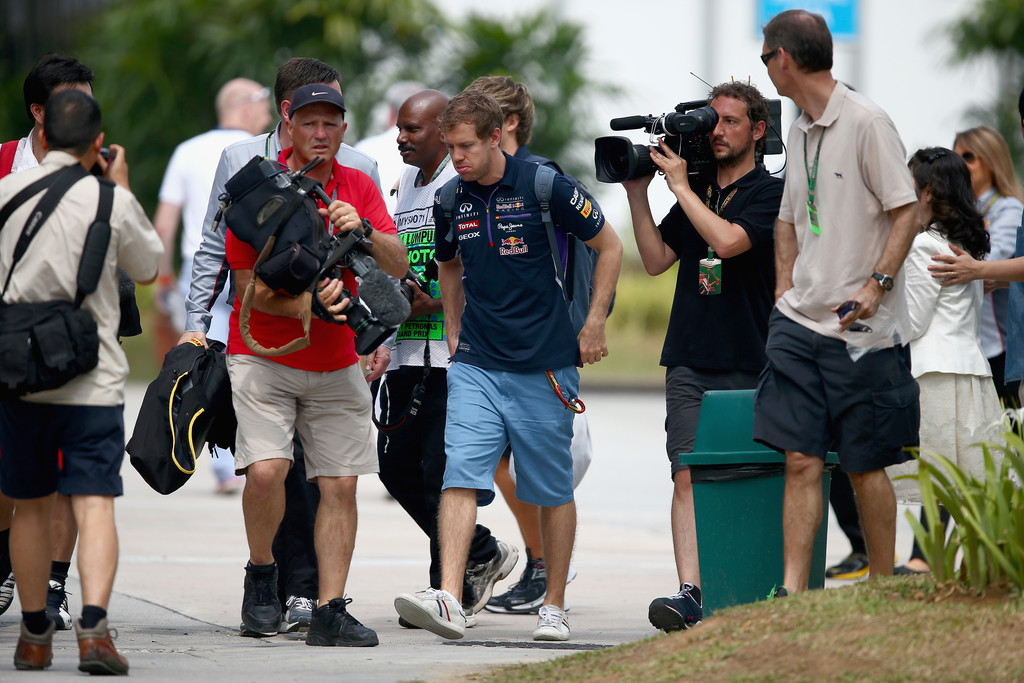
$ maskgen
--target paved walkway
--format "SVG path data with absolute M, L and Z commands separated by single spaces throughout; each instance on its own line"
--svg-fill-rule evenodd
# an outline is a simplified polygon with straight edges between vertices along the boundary
M 167 498 L 151 491 L 124 459 L 125 496 L 116 502 L 122 556 L 110 609 L 111 622 L 119 631 L 118 648 L 130 659 L 132 676 L 142 680 L 281 681 L 297 679 L 363 681 L 441 680 L 498 666 L 549 659 L 576 651 L 637 640 L 657 633 L 645 618 L 651 598 L 674 592 L 677 586 L 668 527 L 668 508 L 671 490 L 663 444 L 664 403 L 661 393 L 585 393 L 596 452 L 594 463 L 577 493 L 579 528 L 573 564 L 580 574 L 567 590 L 573 639 L 567 644 L 536 644 L 530 639 L 537 617 L 484 613 L 464 641 L 446 641 L 429 633 L 400 628 L 392 604 L 394 594 L 426 588 L 427 540 L 373 476 L 359 482 L 360 524 L 348 589 L 351 613 L 378 632 L 381 643 L 377 648 L 308 648 L 300 638 L 283 635 L 268 639 L 245 639 L 237 635 L 246 550 L 239 498 L 213 495 L 214 480 L 204 458 L 196 475 L 184 488 Z M 31 674 L 32 681 L 64 680 L 78 674 L 74 632 L 59 632 L 55 638 L 54 666 L 46 672 Z M 18 634 L 19 608 L 17 601 L 0 619 L 0 680 L 17 680 L 10 660 Z M 480 511 L 480 518 L 498 537 L 522 547 L 515 521 L 500 501 Z M 845 540 L 834 523 L 830 528 L 828 560 L 835 563 L 849 551 Z M 145 387 L 131 387 L 125 422 L 132 423 Z M 68 584 L 73 614 L 82 609 L 75 566 Z M 906 557 L 911 537 L 901 512 L 898 547 Z M 522 559 L 510 578 L 516 580 L 523 567 Z

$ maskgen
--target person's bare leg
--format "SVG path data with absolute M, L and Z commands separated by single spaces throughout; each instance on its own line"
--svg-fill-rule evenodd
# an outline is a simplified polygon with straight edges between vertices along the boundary
M 896 498 L 891 482 L 883 469 L 862 473 L 848 473 L 856 495 L 857 503 L 867 548 L 870 568 L 869 578 L 892 575 L 894 566 L 896 527 Z
M 441 588 L 461 602 L 465 570 L 470 544 L 475 529 L 477 506 L 476 489 L 448 488 L 443 491 L 439 511 L 439 527 L 442 573 Z
M 17 578 L 17 589 L 22 610 L 29 612 L 41 611 L 45 609 L 51 560 L 50 533 L 50 523 L 55 494 L 40 498 L 17 501 L 17 513 L 12 521 L 9 545 L 11 552 L 13 569 Z
M 821 478 L 824 462 L 820 457 L 786 450 L 785 485 L 783 507 L 783 533 L 784 575 L 783 584 L 790 593 L 802 592 L 808 588 L 811 560 L 814 538 L 822 519 L 822 501 Z
M 56 562 L 70 562 L 72 558 L 78 537 L 79 530 L 76 520 L 71 497 L 57 494 L 51 521 L 51 536 L 52 554 L 51 559 Z
M 576 530 L 576 508 L 574 500 L 559 506 L 541 508 L 541 523 L 545 562 L 548 580 L 548 589 L 544 603 L 563 609 L 567 575 L 574 545 Z
M 509 472 L 510 458 L 501 458 L 495 474 L 495 483 L 513 514 L 517 523 L 525 545 L 531 556 L 537 559 L 543 559 L 543 554 L 541 532 L 541 507 L 520 501 L 515 494 L 515 485 Z
M 689 582 L 700 588 L 700 575 L 691 474 L 689 468 L 673 473 L 673 494 L 671 508 L 671 524 L 674 553 L 679 583 Z
M 114 501 L 112 496 L 86 495 L 77 495 L 70 498 L 80 537 L 78 556 L 78 566 L 82 587 L 82 603 L 107 609 L 118 562 L 119 547 L 114 514 Z
M 274 537 L 284 515 L 285 503 L 284 481 L 291 463 L 288 459 L 271 459 L 254 463 L 247 468 L 245 486 L 243 490 L 242 501 L 243 515 L 247 539 L 250 551 L 250 562 L 255 565 L 268 565 L 274 562 L 272 547 Z
M 356 486 L 358 481 L 356 476 L 330 477 L 319 476 L 317 482 L 320 492 L 320 500 L 315 519 L 314 535 L 319 573 L 319 605 L 327 605 L 330 600 L 344 596 L 346 583 L 354 548 L 357 526 Z

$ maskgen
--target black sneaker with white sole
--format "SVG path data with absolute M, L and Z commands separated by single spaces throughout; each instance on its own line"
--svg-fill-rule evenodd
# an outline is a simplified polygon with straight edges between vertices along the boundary
M 668 632 L 688 629 L 701 623 L 703 616 L 702 603 L 700 589 L 691 583 L 683 583 L 678 593 L 672 596 L 654 599 L 649 607 L 649 620 L 652 625 L 660 630 Z
M 277 635 L 281 624 L 282 616 L 281 604 L 277 595 L 277 584 L 278 572 L 276 564 L 268 569 L 247 564 L 241 613 L 242 622 L 240 630 L 242 636 L 251 637 L 267 637 Z

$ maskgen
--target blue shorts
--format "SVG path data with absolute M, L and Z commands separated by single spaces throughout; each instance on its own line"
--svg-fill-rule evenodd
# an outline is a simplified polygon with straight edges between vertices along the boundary
M 35 403 L 14 400 L 0 402 L 0 490 L 13 499 L 41 498 L 56 492 L 66 496 L 81 495 L 120 496 L 124 492 L 120 472 L 124 454 L 125 442 L 123 406 L 78 406 Z
M 485 369 L 457 362 L 448 370 L 448 408 L 445 435 L 447 462 L 442 488 L 466 488 L 493 492 L 495 470 L 505 446 L 510 443 L 515 456 L 516 497 L 523 502 L 546 507 L 560 506 L 573 500 L 573 473 L 570 446 L 573 433 L 573 412 L 562 405 L 543 372 L 519 373 Z M 579 376 L 576 367 L 571 366 L 553 371 L 567 399 L 578 395 Z
M 851 359 L 844 341 L 823 336 L 791 320 L 776 309 L 771 315 L 766 350 L 768 361 L 755 395 L 753 439 L 779 451 L 793 451 L 824 458 L 831 449 L 838 453 L 841 468 L 848 473 L 865 473 L 910 460 L 912 456 L 903 448 L 917 446 L 920 414 L 918 385 L 910 372 L 902 346 L 870 351 L 854 363 Z

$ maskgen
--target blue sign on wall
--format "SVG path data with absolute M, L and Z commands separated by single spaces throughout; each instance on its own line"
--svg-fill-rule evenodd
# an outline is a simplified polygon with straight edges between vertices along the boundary
M 775 15 L 790 9 L 802 9 L 822 15 L 826 20 L 834 40 L 845 41 L 856 40 L 859 36 L 859 4 L 857 0 L 757 0 L 758 7 L 755 31 L 757 37 L 762 37 L 762 27 Z

